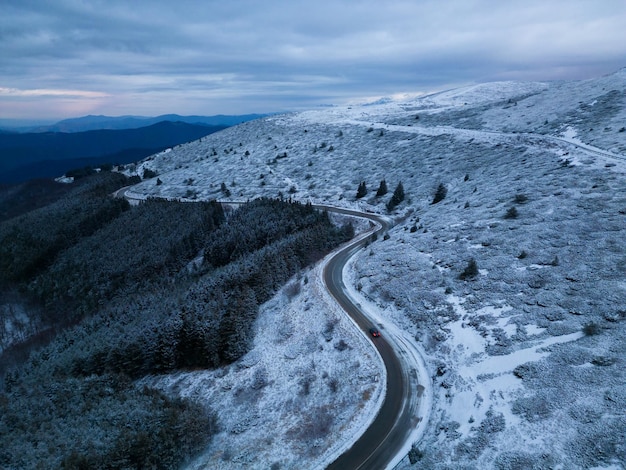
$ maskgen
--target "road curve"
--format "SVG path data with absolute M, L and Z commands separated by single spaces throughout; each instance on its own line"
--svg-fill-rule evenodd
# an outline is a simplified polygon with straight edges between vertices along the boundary
M 354 322 L 371 341 L 379 353 L 385 365 L 386 371 L 385 397 L 381 407 L 371 424 L 352 446 L 328 466 L 326 470 L 379 470 L 387 468 L 403 449 L 416 424 L 415 403 L 419 397 L 418 390 L 414 386 L 417 381 L 416 369 L 408 368 L 406 361 L 399 360 L 401 355 L 405 355 L 399 337 L 396 342 L 383 328 L 381 337 L 374 338 L 369 335 L 369 329 L 374 323 L 350 297 L 347 293 L 343 277 L 343 268 L 356 252 L 391 227 L 390 221 L 378 215 L 322 205 L 314 205 L 319 209 L 360 218 L 367 218 L 379 227 L 368 236 L 357 238 L 335 253 L 326 264 L 323 270 L 323 280 L 329 292 Z M 127 194 L 128 187 L 124 187 L 114 193 L 114 197 L 126 198 L 130 203 L 138 203 L 139 199 L 131 197 Z
M 371 337 L 368 332 L 373 323 L 347 293 L 342 274 L 343 268 L 351 257 L 375 236 L 371 235 L 366 238 L 354 241 L 336 253 L 328 262 L 323 271 L 323 279 L 330 293 L 376 347 L 386 367 L 386 392 L 384 401 L 374 420 L 361 437 L 345 452 L 326 468 L 330 470 L 365 469 L 380 470 L 386 468 L 403 448 L 415 422 L 410 402 L 417 392 L 411 385 L 411 370 L 407 370 L 396 349 L 396 343 L 389 341 L 383 329 L 381 337 L 375 338 Z M 389 222 L 376 215 L 324 206 L 316 206 L 322 209 L 372 220 L 380 227 L 373 234 L 380 235 L 390 228 Z

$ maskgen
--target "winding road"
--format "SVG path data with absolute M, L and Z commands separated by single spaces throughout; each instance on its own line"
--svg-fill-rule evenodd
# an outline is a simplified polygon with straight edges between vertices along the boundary
M 317 206 L 321 209 L 357 217 L 366 218 L 378 225 L 378 229 L 365 238 L 358 238 L 333 255 L 323 270 L 323 279 L 326 287 L 342 308 L 352 319 L 357 326 L 369 337 L 383 360 L 386 370 L 386 392 L 384 401 L 374 420 L 361 437 L 345 452 L 326 468 L 330 470 L 361 469 L 381 470 L 388 467 L 402 452 L 416 423 L 416 414 L 419 387 L 416 387 L 417 375 L 403 358 L 402 347 L 382 330 L 382 336 L 374 338 L 367 333 L 374 323 L 364 312 L 358 303 L 349 296 L 343 280 L 343 269 L 352 256 L 375 237 L 387 231 L 391 225 L 386 219 L 376 215 L 325 206 Z
M 370 425 L 360 437 L 356 438 L 350 447 L 327 466 L 328 470 L 372 469 L 379 470 L 392 467 L 406 454 L 417 434 L 416 429 L 426 425 L 432 392 L 425 381 L 427 394 L 422 395 L 425 387 L 419 383 L 420 376 L 424 381 L 426 375 L 421 356 L 409 339 L 398 330 L 381 328 L 382 337 L 372 338 L 367 331 L 376 323 L 350 295 L 343 279 L 343 270 L 351 258 L 377 235 L 381 235 L 391 228 L 391 222 L 378 215 L 323 205 L 315 205 L 319 209 L 355 217 L 366 218 L 377 226 L 365 236 L 358 237 L 331 256 L 324 267 L 322 275 L 324 283 L 331 295 L 378 351 L 386 369 L 386 377 L 384 401 Z M 625 157 L 592 146 L 555 136 L 526 133 L 513 134 L 503 132 L 440 127 L 433 129 L 380 124 L 388 129 L 417 133 L 463 133 L 476 136 L 495 135 L 516 139 L 526 139 L 536 146 L 549 142 L 577 148 L 590 154 L 624 161 Z M 124 197 L 132 203 L 138 203 L 142 197 L 128 195 L 126 186 L 115 193 L 115 197 Z
M 402 454 L 406 455 L 406 447 L 402 447 L 409 439 L 410 430 L 415 428 L 418 407 L 417 403 L 421 398 L 421 386 L 417 386 L 418 375 L 416 370 L 410 371 L 410 362 L 401 360 L 410 346 L 402 338 L 389 335 L 384 332 L 381 338 L 370 338 L 383 359 L 387 372 L 385 400 L 375 420 L 351 448 L 336 459 L 327 469 L 333 470 L 354 469 L 382 469 L 392 467 Z M 330 293 L 366 335 L 373 323 L 354 300 L 347 294 L 342 275 L 343 269 L 351 257 L 361 248 L 371 240 L 371 236 L 353 242 L 335 254 L 326 265 L 323 274 L 323 279 Z M 549 142 L 576 148 L 592 155 L 625 161 L 625 157 L 590 145 L 556 136 L 527 133 L 514 134 L 494 131 L 483 131 L 453 128 L 445 128 L 450 133 L 459 132 L 494 135 L 518 139 L 526 139 L 536 146 Z M 391 227 L 384 219 L 376 215 L 324 206 L 317 206 L 323 209 L 359 217 L 365 217 L 380 225 L 374 233 L 381 234 Z M 386 126 L 398 130 L 410 130 L 401 126 Z
M 316 208 L 353 217 L 365 218 L 371 221 L 377 228 L 360 237 L 356 238 L 334 254 L 327 262 L 323 270 L 323 280 L 329 292 L 362 332 L 373 343 L 384 363 L 386 370 L 385 396 L 382 405 L 368 428 L 350 447 L 327 467 L 328 470 L 381 470 L 390 467 L 406 455 L 407 444 L 411 444 L 410 437 L 420 420 L 417 416 L 424 387 L 418 384 L 419 374 L 415 365 L 415 351 L 412 356 L 407 351 L 412 348 L 406 341 L 382 328 L 382 337 L 371 337 L 368 330 L 376 323 L 367 316 L 360 305 L 350 297 L 343 279 L 343 270 L 347 263 L 358 251 L 377 237 L 390 229 L 392 225 L 390 221 L 378 215 L 323 205 L 315 205 Z M 142 200 L 126 193 L 130 187 L 124 187 L 115 192 L 112 196 L 124 198 L 135 205 Z

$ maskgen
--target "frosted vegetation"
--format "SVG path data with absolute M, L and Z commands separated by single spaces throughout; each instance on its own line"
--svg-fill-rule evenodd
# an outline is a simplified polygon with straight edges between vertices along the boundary
M 469 87 L 401 102 L 325 109 L 254 120 L 153 156 L 122 170 L 129 176 L 145 178 L 127 194 L 140 200 L 150 196 L 191 201 L 223 200 L 244 201 L 263 196 L 323 203 L 391 214 L 397 226 L 360 253 L 348 272 L 350 288 L 376 309 L 383 335 L 387 326 L 411 332 L 423 352 L 434 389 L 434 405 L 426 432 L 398 468 L 622 468 L 626 460 L 626 331 L 626 70 L 612 75 L 580 83 L 496 83 Z M 205 286 L 223 279 L 209 276 L 241 266 L 244 273 L 275 260 L 257 253 L 233 261 L 205 240 L 190 247 L 174 271 L 164 258 L 152 272 L 156 288 L 140 287 L 130 302 L 112 302 L 105 316 L 85 320 L 61 337 L 86 344 L 82 332 L 98 327 L 115 341 L 67 350 L 35 354 L 12 384 L 46 393 L 40 374 L 53 374 L 41 361 L 60 361 L 56 371 L 74 370 L 67 380 L 96 381 L 123 372 L 125 390 L 147 411 L 187 407 L 189 414 L 173 413 L 193 428 L 199 419 L 210 432 L 201 443 L 176 444 L 189 455 L 198 450 L 191 468 L 319 468 L 369 421 L 381 396 L 377 358 L 325 295 L 316 270 L 303 271 L 303 262 L 274 282 L 256 302 L 264 302 L 251 327 L 240 331 L 232 315 L 226 331 L 241 333 L 248 348 L 208 351 L 202 364 L 181 363 L 167 354 L 155 369 L 154 345 L 186 344 L 165 335 L 180 328 L 183 304 L 198 335 L 207 334 L 199 305 L 215 301 L 227 311 L 234 304 L 252 302 L 253 296 L 238 283 L 229 285 L 238 295 L 215 300 L 204 295 Z M 19 292 L 7 291 L 5 338 L 16 338 L 17 325 L 24 325 L 24 303 L 14 301 Z M 104 286 L 74 298 L 97 303 L 119 291 L 107 284 L 112 272 L 103 263 Z M 28 278 L 27 292 L 56 285 L 48 270 Z M 130 370 L 101 351 L 111 347 L 139 361 Z M 200 282 L 179 287 L 177 274 L 160 282 L 163 273 L 195 273 Z M 69 269 L 69 256 L 82 249 L 60 244 L 59 269 Z M 35 438 L 10 441 L 15 449 L 42 452 Z M 222 268 L 197 261 L 199 251 L 230 263 Z M 34 332 L 49 319 L 43 314 L 27 317 Z M 135 322 L 143 313 L 161 312 L 141 329 Z M 349 234 L 335 229 L 326 250 Z M 4 390 L 2 406 L 14 407 L 11 392 Z M 116 389 L 104 383 L 101 401 Z M 141 332 L 135 339 L 119 334 L 127 330 Z M 136 428 L 150 433 L 150 418 Z M 218 240 L 236 242 L 240 239 L 221 234 Z M 165 312 L 180 312 L 168 324 Z M 254 246 L 259 238 L 252 236 L 244 240 Z M 128 260 L 129 277 L 137 265 Z M 18 266 L 39 266 L 31 260 Z
M 618 467 L 625 462 L 624 345 L 626 251 L 624 243 L 626 204 L 625 160 L 626 147 L 626 71 L 584 82 L 524 84 L 500 83 L 475 86 L 397 103 L 318 110 L 250 122 L 142 161 L 135 171 L 148 168 L 159 174 L 159 181 L 147 180 L 133 190 L 138 194 L 201 199 L 216 197 L 244 200 L 261 195 L 280 195 L 387 213 L 390 209 L 398 223 L 388 236 L 365 250 L 354 264 L 353 285 L 364 297 L 378 304 L 389 320 L 412 331 L 424 350 L 436 390 L 433 417 L 427 432 L 402 465 L 418 464 L 421 468 L 480 467 L 509 468 L 563 468 Z M 391 192 L 401 182 L 405 201 L 390 206 Z M 376 196 L 383 179 L 390 193 Z
M 0 465 L 9 468 L 175 468 L 202 449 L 218 429 L 215 412 L 208 403 L 182 398 L 133 382 L 148 375 L 170 373 L 181 370 L 222 368 L 246 355 L 253 343 L 252 329 L 260 308 L 287 280 L 353 234 L 351 226 L 335 227 L 326 215 L 308 205 L 261 199 L 245 205 L 228 218 L 220 205 L 211 202 L 192 204 L 151 199 L 133 208 L 125 200 L 110 198 L 111 192 L 129 181 L 120 174 L 102 173 L 50 205 L 7 220 L 0 227 L 3 298 L 3 386 L 0 395 Z M 26 361 L 19 357 L 19 351 L 32 353 Z

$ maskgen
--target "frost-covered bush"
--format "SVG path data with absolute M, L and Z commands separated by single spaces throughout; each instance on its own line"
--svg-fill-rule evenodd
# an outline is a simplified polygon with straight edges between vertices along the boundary
M 512 404 L 512 413 L 519 415 L 530 422 L 535 422 L 549 418 L 553 412 L 554 402 L 543 394 L 538 393 L 533 396 L 519 398 Z
M 506 451 L 499 454 L 494 461 L 494 467 L 498 470 L 516 470 L 539 469 L 546 469 L 555 468 L 558 461 L 556 457 L 545 453 L 541 454 L 533 454 L 522 452 L 506 452 Z
M 521 193 L 517 193 L 514 198 L 514 202 L 518 204 L 523 204 L 527 202 L 528 201 L 528 197 L 525 194 Z
M 148 179 L 153 178 L 157 176 L 157 173 L 154 171 L 148 168 L 144 168 L 143 174 L 142 177 L 144 179 Z
M 504 216 L 505 219 L 514 219 L 518 217 L 519 213 L 516 208 L 517 207 L 510 207 L 506 212 Z
M 582 330 L 585 335 L 589 336 L 593 336 L 598 334 L 601 332 L 601 328 L 599 324 L 595 322 L 589 322 L 584 325 Z
M 423 453 L 419 448 L 419 447 L 414 444 L 408 454 L 409 462 L 410 460 L 411 465 L 415 465 L 418 462 L 423 458 Z
M 307 413 L 303 415 L 298 424 L 287 430 L 287 434 L 290 438 L 303 441 L 312 441 L 326 436 L 331 430 L 335 420 L 333 411 L 327 406 L 319 406 L 312 409 Z M 320 452 L 321 450 L 311 446 L 310 451 L 314 454 Z
M 298 280 L 294 280 L 285 286 L 284 291 L 285 295 L 290 299 L 291 299 L 298 295 L 301 291 L 301 284 Z
M 4 392 L 0 397 L 0 466 L 11 468 L 35 468 L 35 462 L 46 468 L 114 468 L 176 468 L 209 441 L 215 427 L 211 413 L 196 403 L 171 399 L 153 390 L 136 388 L 131 379 L 188 368 L 212 368 L 239 359 L 249 350 L 252 340 L 252 328 L 260 304 L 266 301 L 298 271 L 353 235 L 352 227 L 334 227 L 326 213 L 320 213 L 311 206 L 264 199 L 244 206 L 226 220 L 220 206 L 210 203 L 183 203 L 149 200 L 143 204 L 102 218 L 99 229 L 83 237 L 81 232 L 63 242 L 70 246 L 51 259 L 48 268 L 35 272 L 37 292 L 45 305 L 61 306 L 73 313 L 74 327 L 62 322 L 57 325 L 66 328 L 43 349 L 32 353 L 29 360 L 6 375 Z M 90 215 L 112 203 L 127 203 L 108 197 L 80 210 L 71 203 L 53 212 L 61 221 L 72 220 L 63 210 L 71 207 L 78 222 L 91 228 Z M 257 396 L 268 383 L 267 373 L 260 368 L 242 391 L 242 399 Z M 306 423 L 303 435 L 325 433 L 332 420 L 325 425 Z M 207 261 L 191 273 L 185 268 L 200 252 Z M 56 244 L 56 232 L 44 240 Z M 53 222 L 46 211 L 44 220 Z
M 466 267 L 462 273 L 459 276 L 460 279 L 465 280 L 470 279 L 475 277 L 479 274 L 478 267 L 476 260 L 473 258 L 471 258 L 468 263 Z
M 457 453 L 465 457 L 475 458 L 482 453 L 485 448 L 493 441 L 493 434 L 501 432 L 505 430 L 506 424 L 503 414 L 494 412 L 491 407 L 487 412 L 484 419 L 473 435 L 463 440 L 457 447 Z

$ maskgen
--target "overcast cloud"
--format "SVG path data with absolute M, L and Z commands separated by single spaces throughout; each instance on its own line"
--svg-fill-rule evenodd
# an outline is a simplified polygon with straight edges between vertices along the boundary
M 341 104 L 397 94 L 427 92 L 472 83 L 497 80 L 535 80 L 584 79 L 616 71 L 626 65 L 626 0 L 362 0 L 305 1 L 269 0 L 194 1 L 136 0 L 61 0 L 49 1 L 3 0 L 0 4 L 0 118 L 60 118 L 92 114 L 122 115 L 193 114 L 234 114 L 291 110 L 327 104 Z

